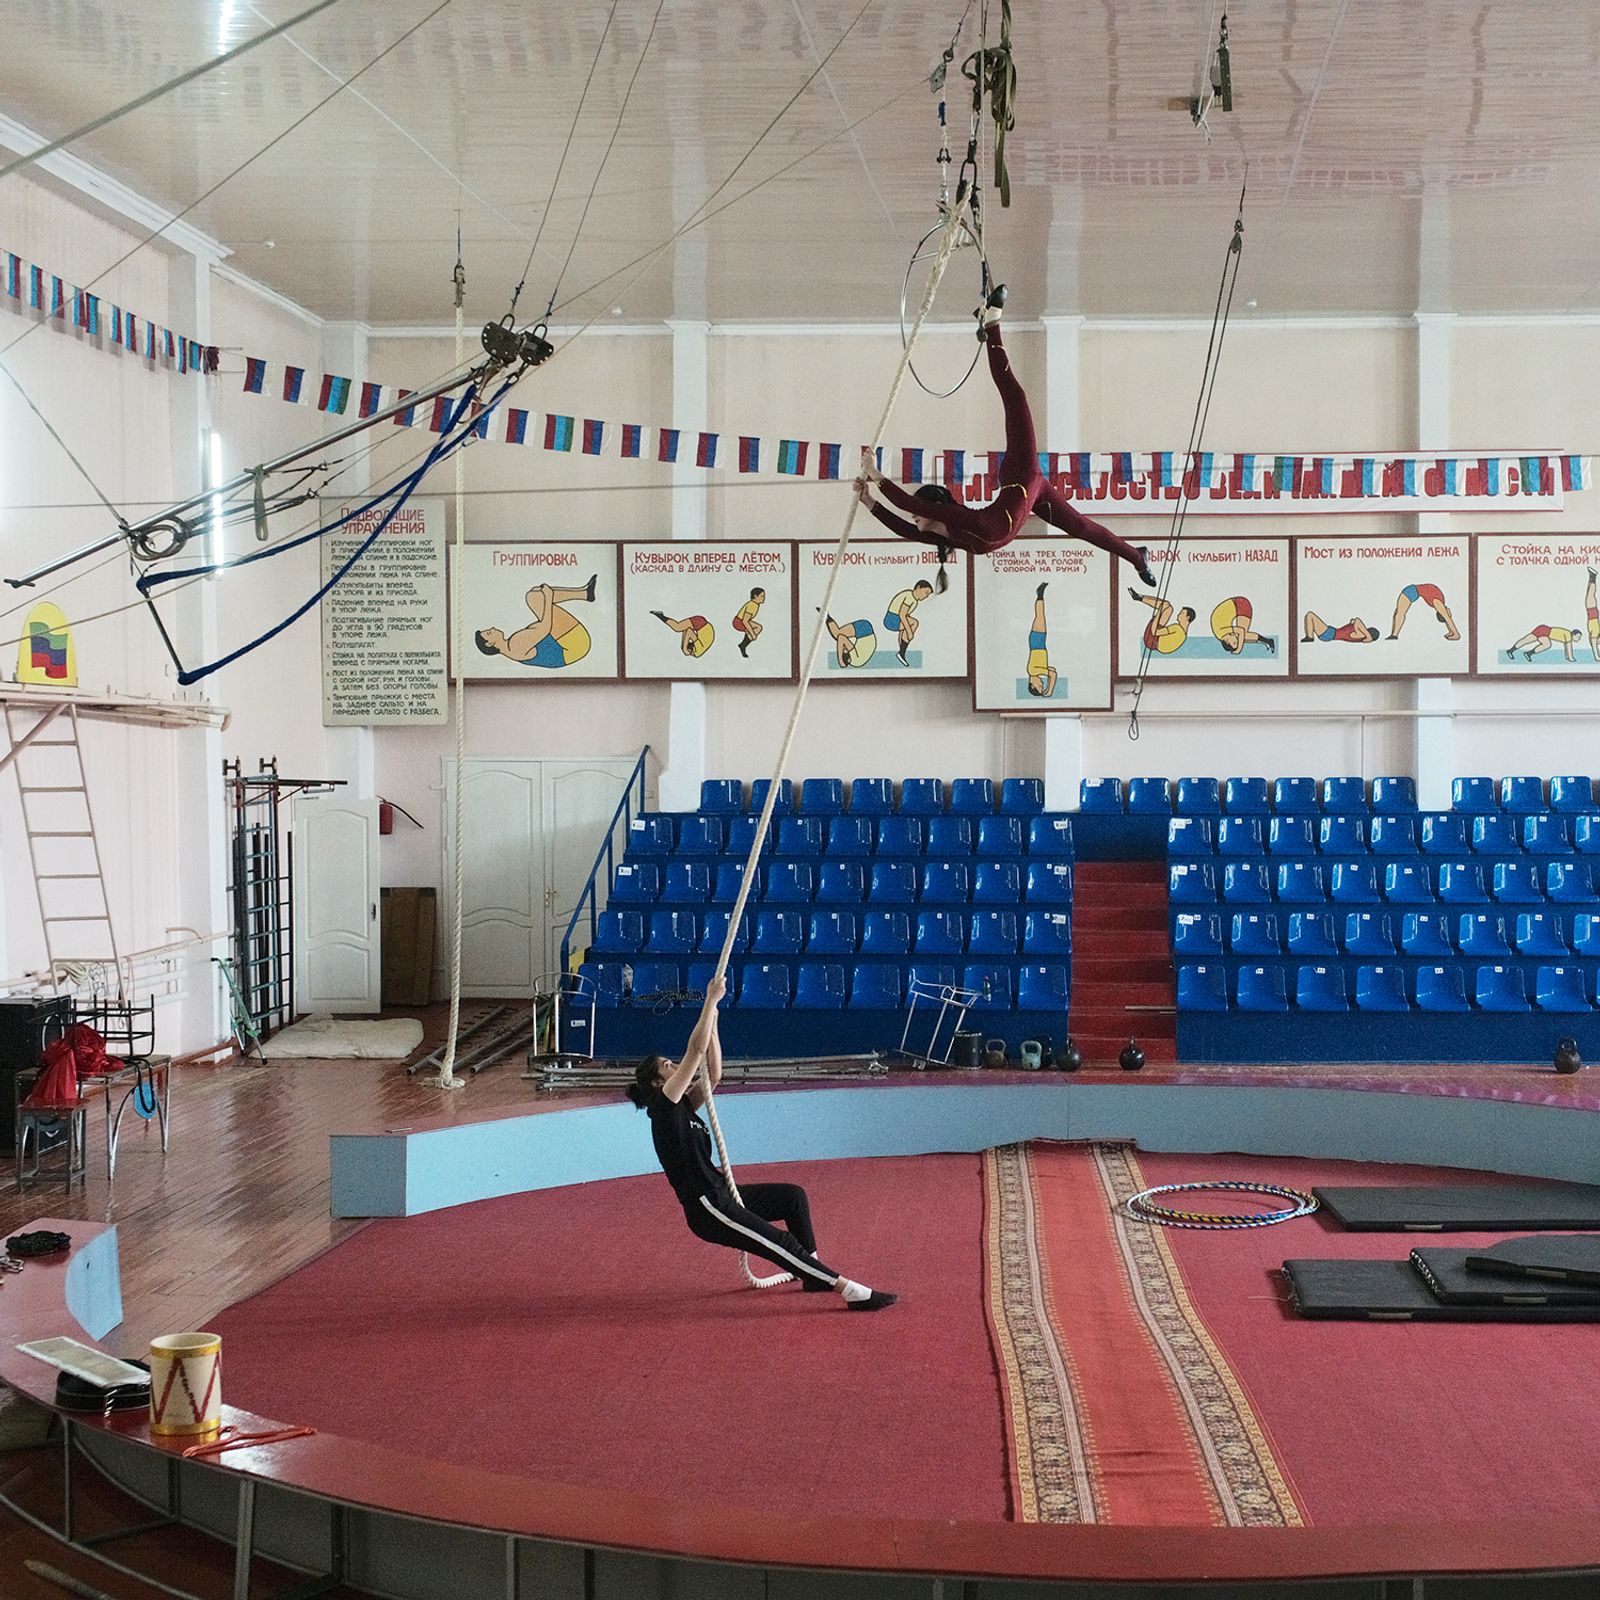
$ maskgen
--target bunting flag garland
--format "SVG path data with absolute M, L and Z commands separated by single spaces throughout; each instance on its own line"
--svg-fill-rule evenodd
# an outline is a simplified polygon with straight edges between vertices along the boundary
M 521 444 L 525 442 L 528 411 L 508 406 L 506 414 L 506 443 Z
M 698 437 L 698 442 L 696 458 L 696 466 L 709 469 L 715 468 L 719 435 L 713 432 L 700 431 Z
M 779 442 L 777 457 L 777 469 L 780 474 L 789 475 L 804 475 L 806 465 L 807 445 L 805 441 L 784 439 Z
M 760 472 L 759 455 L 760 441 L 758 437 L 740 435 L 739 440 L 739 472 L 744 473 Z
M 676 463 L 678 456 L 680 430 L 667 428 L 659 429 L 658 460 L 665 463 Z
M 300 404 L 305 371 L 302 367 L 288 366 L 285 369 L 282 392 L 285 403 Z
M 623 424 L 621 431 L 621 455 L 625 458 L 635 459 L 640 456 L 643 427 L 638 424 Z
M 948 485 L 960 486 L 964 483 L 965 465 L 965 451 L 960 449 L 949 449 L 940 453 L 944 462 L 943 481 Z
M 818 479 L 835 480 L 839 478 L 840 470 L 841 446 L 836 443 L 821 443 L 818 448 Z
M 602 453 L 604 437 L 604 422 L 592 419 L 585 419 L 583 427 L 582 453 L 590 455 L 598 455 Z

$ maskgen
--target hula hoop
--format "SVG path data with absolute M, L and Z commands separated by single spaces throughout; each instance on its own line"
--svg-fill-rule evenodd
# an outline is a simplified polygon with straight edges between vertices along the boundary
M 942 220 L 921 238 L 911 254 L 903 280 L 900 307 L 900 327 L 903 349 L 908 348 L 907 312 L 910 296 L 912 276 L 920 260 L 934 258 L 936 251 L 925 257 L 923 253 L 928 245 L 943 232 L 945 224 Z M 978 253 L 980 264 L 980 299 L 987 296 L 990 286 L 989 264 L 981 241 L 967 216 L 961 219 L 961 238 L 955 248 L 975 247 Z M 976 342 L 976 348 L 967 369 L 951 388 L 943 390 L 932 388 L 924 381 L 912 362 L 908 362 L 908 370 L 921 389 L 934 398 L 948 398 L 958 392 L 975 370 L 984 348 L 982 342 Z
M 1310 1193 L 1264 1183 L 1223 1180 L 1210 1182 L 1195 1182 L 1154 1186 L 1129 1197 L 1125 1203 L 1128 1214 L 1136 1220 L 1171 1227 L 1213 1231 L 1221 1231 L 1269 1226 L 1310 1214 L 1319 1208 L 1317 1199 Z M 1279 1209 L 1253 1214 L 1208 1213 L 1174 1208 L 1155 1203 L 1154 1196 L 1218 1191 L 1243 1194 L 1290 1202 Z

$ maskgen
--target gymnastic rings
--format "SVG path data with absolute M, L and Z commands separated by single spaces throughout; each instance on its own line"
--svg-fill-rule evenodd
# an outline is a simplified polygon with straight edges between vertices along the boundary
M 171 558 L 183 550 L 193 531 L 192 527 L 177 516 L 169 516 L 162 519 L 127 531 L 126 535 L 133 553 L 140 561 L 153 562 Z
M 912 300 L 912 280 L 919 264 L 937 259 L 939 240 L 947 224 L 944 218 L 924 235 L 912 252 L 903 280 L 900 307 L 900 327 L 903 349 L 910 345 L 909 311 L 914 321 L 913 304 L 920 305 L 921 295 Z M 990 289 L 990 269 L 980 236 L 965 213 L 961 218 L 955 250 L 975 249 L 980 263 L 979 305 L 986 299 Z M 907 366 L 919 387 L 934 398 L 948 398 L 958 392 L 975 370 L 984 348 L 981 341 L 975 341 L 974 353 L 967 368 L 953 386 L 943 390 L 929 386 L 911 361 Z

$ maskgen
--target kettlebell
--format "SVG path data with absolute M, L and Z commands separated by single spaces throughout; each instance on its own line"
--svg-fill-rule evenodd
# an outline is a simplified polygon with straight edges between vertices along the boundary
M 1558 1042 L 1553 1063 L 1555 1071 L 1559 1074 L 1574 1074 L 1583 1068 L 1583 1061 L 1575 1039 L 1570 1037 L 1563 1037 Z
M 1020 1046 L 1022 1067 L 1026 1070 L 1034 1071 L 1039 1070 L 1042 1064 L 1043 1054 L 1039 1041 L 1033 1040 L 1024 1040 Z
M 1070 1036 L 1055 1056 L 1055 1065 L 1061 1071 L 1071 1073 L 1079 1071 L 1083 1064 L 1082 1055 Z
M 1119 1064 L 1123 1071 L 1140 1071 L 1145 1065 L 1145 1054 L 1132 1037 L 1119 1054 Z
M 994 1038 L 986 1041 L 985 1047 L 984 1066 L 993 1069 L 1004 1069 L 1007 1064 L 1007 1054 L 1004 1039 Z

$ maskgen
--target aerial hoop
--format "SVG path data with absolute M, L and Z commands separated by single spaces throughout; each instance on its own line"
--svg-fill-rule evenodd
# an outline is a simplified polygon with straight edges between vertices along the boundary
M 903 280 L 900 304 L 900 328 L 903 349 L 909 350 L 908 309 L 913 319 L 923 297 L 920 291 L 913 298 L 912 281 L 920 261 L 933 262 L 940 253 L 937 243 L 946 229 L 945 217 L 920 239 L 909 260 Z M 991 287 L 990 266 L 982 243 L 980 231 L 974 224 L 971 214 L 966 212 L 960 219 L 956 250 L 976 249 L 980 266 L 980 283 L 975 305 L 983 305 Z M 921 389 L 934 398 L 948 398 L 958 392 L 972 374 L 983 352 L 983 344 L 975 341 L 974 353 L 966 369 L 951 387 L 944 389 L 932 387 L 908 360 L 908 370 Z

